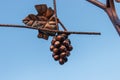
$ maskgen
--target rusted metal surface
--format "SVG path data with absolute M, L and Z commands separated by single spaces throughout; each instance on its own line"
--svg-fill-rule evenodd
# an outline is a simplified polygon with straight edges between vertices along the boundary
M 120 20 L 116 12 L 114 1 L 115 0 L 106 0 L 106 4 L 104 4 L 97 0 L 86 0 L 89 2 L 97 6 L 105 11 L 109 17 L 115 28 L 119 35 L 120 37 Z M 116 2 L 120 2 L 120 0 L 116 0 Z

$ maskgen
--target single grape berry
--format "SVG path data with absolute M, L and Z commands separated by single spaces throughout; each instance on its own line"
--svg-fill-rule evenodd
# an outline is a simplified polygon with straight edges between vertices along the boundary
M 63 36 L 66 40 L 68 37 L 68 35 L 66 34 L 61 34 L 61 36 Z
M 55 55 L 53 56 L 54 60 L 57 60 L 55 61 L 59 60 L 60 56 L 59 55 Z
M 70 45 L 69 41 L 65 40 L 63 41 L 63 45 L 67 46 L 66 47 Z
M 60 47 L 60 44 L 62 44 L 58 41 L 57 40 L 54 44 L 55 47 Z
M 50 47 L 51 52 L 52 50 L 53 52 L 54 47 L 52 44 Z
M 59 49 L 61 52 L 66 51 L 66 47 L 63 45 L 61 45 Z
M 60 55 L 60 58 L 62 58 L 66 57 L 66 52 L 62 52 Z
M 68 61 L 67 57 L 65 57 L 63 58 L 64 62 L 67 62 Z
M 64 63 L 64 61 L 61 57 L 59 60 L 59 64 L 63 65 Z
M 52 52 L 57 54 L 59 50 L 57 49 L 59 48 L 55 48 L 52 50 L 54 51 Z
M 68 56 L 70 56 L 70 51 L 66 51 L 66 56 L 70 57 Z
M 70 39 L 66 39 L 65 41 L 69 42 L 70 45 L 71 43 Z
M 63 41 L 64 39 L 64 37 L 60 35 L 59 34 L 56 38 L 57 41 Z
M 71 51 L 72 51 L 73 48 L 72 45 L 69 45 L 68 50 Z

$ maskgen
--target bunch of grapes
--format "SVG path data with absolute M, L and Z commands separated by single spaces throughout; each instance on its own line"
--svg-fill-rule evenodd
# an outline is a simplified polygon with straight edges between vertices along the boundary
M 52 42 L 51 43 L 50 50 L 54 53 L 52 55 L 55 61 L 60 61 L 58 62 L 62 65 L 69 60 L 67 58 L 70 54 L 70 52 L 73 48 L 71 44 L 70 38 L 69 40 L 68 38 L 68 34 L 59 34 L 54 37 L 53 38 Z

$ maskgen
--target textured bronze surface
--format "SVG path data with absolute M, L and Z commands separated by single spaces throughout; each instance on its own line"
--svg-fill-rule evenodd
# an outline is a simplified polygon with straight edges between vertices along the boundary
M 38 13 L 37 15 L 31 14 L 29 14 L 24 20 L 23 18 L 23 23 L 27 25 L 28 26 L 36 27 L 48 29 L 53 30 L 57 30 L 57 28 L 55 18 L 51 17 L 54 15 L 54 11 L 51 7 L 47 7 L 47 5 L 45 4 L 41 4 L 39 5 L 35 5 L 35 7 Z M 38 38 L 42 38 L 46 40 L 48 40 L 49 36 L 53 36 L 56 34 L 53 32 L 46 32 L 39 30 L 38 31 L 39 35 L 38 33 Z
M 104 10 L 106 12 L 114 26 L 120 37 L 120 20 L 118 16 L 117 15 L 115 7 L 114 0 L 106 0 L 106 4 L 104 4 L 97 0 L 86 0 L 97 6 Z M 120 2 L 120 0 L 116 0 L 116 2 Z

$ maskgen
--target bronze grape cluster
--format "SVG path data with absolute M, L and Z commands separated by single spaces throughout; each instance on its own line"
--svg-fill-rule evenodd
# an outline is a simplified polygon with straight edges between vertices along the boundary
M 60 61 L 58 62 L 62 65 L 69 60 L 66 58 L 70 55 L 70 51 L 72 51 L 73 47 L 72 47 L 70 39 L 68 39 L 68 35 L 66 34 L 57 34 L 59 35 L 54 36 L 52 41 L 51 42 L 50 50 L 54 53 L 52 53 L 52 57 L 53 57 L 55 61 Z

